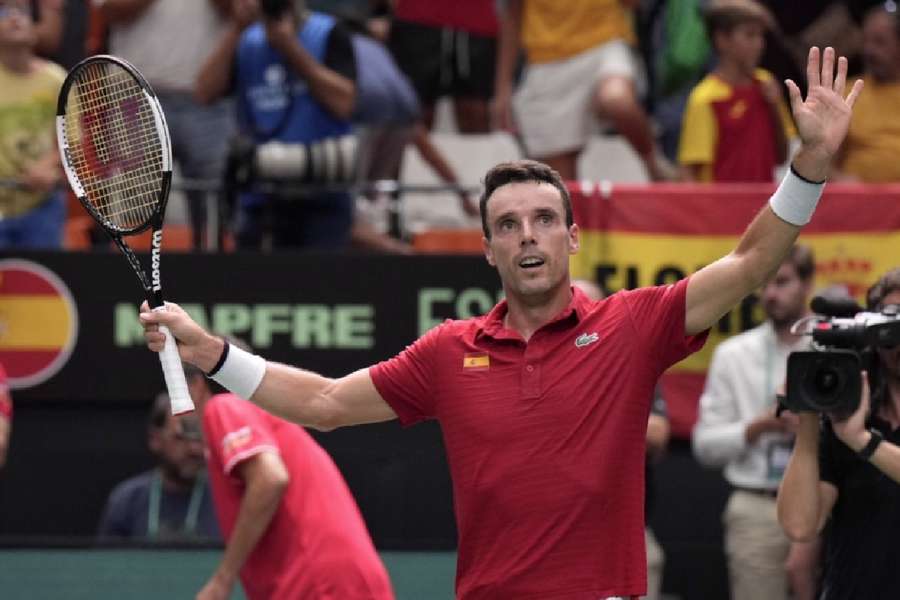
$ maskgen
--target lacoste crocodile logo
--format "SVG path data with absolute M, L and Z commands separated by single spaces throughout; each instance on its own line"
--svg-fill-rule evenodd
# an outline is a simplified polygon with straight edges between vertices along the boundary
M 577 337 L 575 341 L 575 346 L 579 348 L 587 346 L 599 340 L 599 334 L 595 332 L 590 334 L 584 333 Z

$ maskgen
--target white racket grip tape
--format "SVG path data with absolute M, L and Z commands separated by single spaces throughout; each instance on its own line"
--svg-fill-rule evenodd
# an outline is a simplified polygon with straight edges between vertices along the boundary
M 193 411 L 195 407 L 190 396 L 181 360 L 179 356 L 175 339 L 166 325 L 159 324 L 159 329 L 165 336 L 164 348 L 159 354 L 165 381 L 169 396 L 172 414 L 177 415 Z M 154 312 L 165 311 L 165 306 L 153 308 Z

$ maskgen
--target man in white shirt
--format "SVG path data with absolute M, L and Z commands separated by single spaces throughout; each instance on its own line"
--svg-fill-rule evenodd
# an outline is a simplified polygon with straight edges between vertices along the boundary
M 764 598 L 768 600 L 787 600 L 789 587 L 785 564 L 791 544 L 779 525 L 776 513 L 776 493 L 792 449 L 797 416 L 786 412 L 776 417 L 776 389 L 784 383 L 788 353 L 805 348 L 807 340 L 791 333 L 791 325 L 808 313 L 808 301 L 812 288 L 815 265 L 812 250 L 796 244 L 775 275 L 761 290 L 761 301 L 767 320 L 757 327 L 725 341 L 716 348 L 701 398 L 699 416 L 692 438 L 694 454 L 703 465 L 724 468 L 724 476 L 733 488 L 723 516 L 726 554 L 733 600 Z

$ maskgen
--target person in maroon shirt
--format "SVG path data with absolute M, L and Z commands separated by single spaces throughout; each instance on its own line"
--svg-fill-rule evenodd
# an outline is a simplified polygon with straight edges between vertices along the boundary
M 805 101 L 796 83 L 788 83 L 802 145 L 781 187 L 751 223 L 733 252 L 676 284 L 620 292 L 596 303 L 570 287 L 569 256 L 578 251 L 578 231 L 565 185 L 550 167 L 529 160 L 499 165 L 487 173 L 481 207 L 486 259 L 498 270 L 506 297 L 487 316 L 440 324 L 392 359 L 337 379 L 262 359 L 207 333 L 174 303 L 167 312 L 153 313 L 144 305 L 141 316 L 149 349 L 160 352 L 165 339 L 157 324 L 166 324 L 179 342 L 180 356 L 235 393 L 284 418 L 325 431 L 348 425 L 398 419 L 405 425 L 436 418 L 441 424 L 451 472 L 459 534 L 457 597 L 463 600 L 530 598 L 545 600 L 591 600 L 644 594 L 646 587 L 643 510 L 644 436 L 654 384 L 663 370 L 701 346 L 707 329 L 739 301 L 761 285 L 780 264 L 814 211 L 833 157 L 845 135 L 861 82 L 856 83 L 845 100 L 846 60 L 839 59 L 836 78 L 834 50 L 812 48 L 808 68 L 809 88 Z

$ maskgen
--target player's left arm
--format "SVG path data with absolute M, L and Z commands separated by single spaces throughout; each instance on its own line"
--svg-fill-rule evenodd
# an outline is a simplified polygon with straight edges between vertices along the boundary
M 688 335 L 696 334 L 709 328 L 729 310 L 766 281 L 782 262 L 796 239 L 803 224 L 808 221 L 822 187 L 806 182 L 824 182 L 828 175 L 830 165 L 847 132 L 854 102 L 862 89 L 862 82 L 857 80 L 845 100 L 847 61 L 843 56 L 838 61 L 837 77 L 834 77 L 835 56 L 832 48 L 826 48 L 820 67 L 819 49 L 814 47 L 810 51 L 807 68 L 808 92 L 804 101 L 795 82 L 788 81 L 792 109 L 802 145 L 791 165 L 795 174 L 789 174 L 770 202 L 752 221 L 734 251 L 697 272 L 690 279 L 687 287 L 685 328 Z
M 227 600 L 237 580 L 241 568 L 256 545 L 267 529 L 278 508 L 290 480 L 288 471 L 280 456 L 275 452 L 263 451 L 235 465 L 235 472 L 244 483 L 244 491 L 234 528 L 228 540 L 223 557 L 216 571 L 197 596 L 197 600 Z

